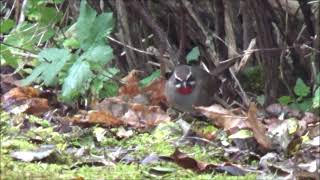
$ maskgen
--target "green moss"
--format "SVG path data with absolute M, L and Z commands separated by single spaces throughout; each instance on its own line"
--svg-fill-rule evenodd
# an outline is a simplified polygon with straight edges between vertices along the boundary
M 40 125 L 45 128 L 50 126 L 50 124 L 48 120 L 42 119 L 32 115 L 29 115 L 31 116 L 27 116 L 29 117 L 29 121 L 32 123 L 35 123 Z
M 76 126 L 72 127 L 72 132 L 61 134 L 53 131 L 52 125 L 47 126 L 46 123 L 39 126 L 39 123 L 42 123 L 41 119 L 36 119 L 37 126 L 33 126 L 27 131 L 21 131 L 19 123 L 11 123 L 11 115 L 1 112 L 1 136 L 1 152 L 0 156 L 1 160 L 1 170 L 0 174 L 2 179 L 71 179 L 81 177 L 85 179 L 224 179 L 255 179 L 255 175 L 248 175 L 244 177 L 230 177 L 229 175 L 217 174 L 211 172 L 207 173 L 199 173 L 183 168 L 172 162 L 158 161 L 144 165 L 138 162 L 151 154 L 155 154 L 163 156 L 170 156 L 174 151 L 177 145 L 181 151 L 198 160 L 208 163 L 221 163 L 222 150 L 212 145 L 202 144 L 178 144 L 183 132 L 177 123 L 162 123 L 149 132 L 141 133 L 136 132 L 128 138 L 119 139 L 115 135 L 118 130 L 117 128 L 105 129 L 106 133 L 102 135 L 100 141 L 97 140 L 97 127 L 85 128 L 81 128 Z M 124 155 L 132 157 L 136 160 L 130 164 L 126 164 L 116 161 L 114 166 L 95 166 L 84 165 L 77 167 L 73 167 L 74 163 L 81 162 L 92 155 L 100 156 L 105 155 L 105 148 L 111 148 L 113 147 L 120 147 L 124 149 L 134 149 L 134 151 L 129 151 Z M 42 144 L 52 144 L 56 145 L 57 151 L 42 162 L 31 162 L 29 163 L 16 160 L 10 157 L 10 153 L 14 151 L 27 150 L 34 150 Z M 67 148 L 76 149 L 84 146 L 86 152 L 84 157 L 78 157 L 65 151 Z M 210 132 L 215 130 L 210 126 L 204 127 L 205 132 Z M 159 174 L 153 172 L 154 169 L 165 171 Z M 41 141 L 34 141 L 35 139 Z
M 6 139 L 8 138 L 1 139 L 1 149 L 6 150 L 29 150 L 35 148 L 36 146 L 28 141 L 27 139 L 23 139 L 19 137 L 18 137 L 14 139 Z

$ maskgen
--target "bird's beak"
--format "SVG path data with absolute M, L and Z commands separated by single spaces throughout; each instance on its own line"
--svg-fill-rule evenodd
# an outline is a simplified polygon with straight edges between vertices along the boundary
M 187 86 L 187 84 L 184 80 L 183 84 L 183 88 L 186 88 Z

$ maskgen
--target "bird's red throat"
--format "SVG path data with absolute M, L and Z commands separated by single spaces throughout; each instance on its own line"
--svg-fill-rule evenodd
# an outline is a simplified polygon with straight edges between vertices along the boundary
M 180 87 L 182 88 L 177 88 L 177 90 L 179 93 L 184 95 L 192 93 L 192 87 Z

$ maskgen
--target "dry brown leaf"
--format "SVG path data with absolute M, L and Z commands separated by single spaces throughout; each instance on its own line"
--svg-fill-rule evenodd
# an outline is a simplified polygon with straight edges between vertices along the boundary
M 30 98 L 35 97 L 39 97 L 40 91 L 38 89 L 31 87 L 16 87 L 18 88 L 14 88 L 5 94 L 3 96 L 3 101 L 10 101 L 10 99 L 12 99 L 17 100 Z
M 242 115 L 244 114 L 237 115 L 230 111 L 224 108 L 219 105 L 214 105 L 207 107 L 195 107 L 195 109 L 199 111 L 204 115 L 210 119 L 216 126 L 221 127 L 228 131 L 231 135 L 232 134 L 236 131 L 243 129 L 249 128 L 253 131 L 254 135 L 255 138 L 260 145 L 267 150 L 271 148 L 271 144 L 270 140 L 266 135 L 266 130 L 264 126 L 261 122 L 257 120 L 256 116 L 256 112 L 257 110 L 255 105 L 251 104 L 247 115 Z
M 266 129 L 264 125 L 257 119 L 256 115 L 257 109 L 255 104 L 251 102 L 248 113 L 248 117 L 246 121 L 245 121 L 247 125 L 253 132 L 255 138 L 260 145 L 267 150 L 271 149 L 271 143 L 270 139 L 266 136 Z
M 120 98 L 122 97 L 110 97 L 112 98 L 107 98 L 105 99 L 94 107 L 92 108 L 99 111 L 101 111 L 110 112 L 112 115 L 119 118 L 123 116 L 127 112 L 129 107 L 128 102 L 127 102 Z
M 121 120 L 115 117 L 110 113 L 101 111 L 89 111 L 88 113 L 80 114 L 73 116 L 70 120 L 75 123 L 84 123 L 95 124 L 99 124 L 105 126 L 111 126 L 113 127 L 118 126 L 123 124 Z
M 159 105 L 160 103 L 164 103 L 166 102 L 166 98 L 164 93 L 166 80 L 162 78 L 161 78 L 154 80 L 152 83 L 144 88 L 143 88 L 142 92 L 147 92 L 145 93 L 150 94 L 150 100 L 152 105 Z
M 134 103 L 130 103 L 121 99 L 120 97 L 114 97 L 112 98 L 108 98 L 104 100 L 94 108 L 98 110 L 99 111 L 104 112 L 110 115 L 120 121 L 124 124 L 134 127 L 140 128 L 151 127 L 155 126 L 161 122 L 165 122 L 170 121 L 170 117 L 158 106 L 148 106 L 140 104 Z M 89 121 L 84 121 L 87 122 Z M 100 122 L 95 122 L 98 123 Z M 112 123 L 111 126 L 113 125 Z
M 220 165 L 210 164 L 196 160 L 195 159 L 188 156 L 187 154 L 183 153 L 177 149 L 175 151 L 169 158 L 180 166 L 187 169 L 191 169 L 198 172 L 205 172 L 211 170 L 216 170 L 217 172 L 221 172 L 225 173 L 226 172 L 232 175 L 244 175 L 247 173 L 245 169 L 242 168 L 238 165 L 229 163 L 225 163 Z
M 131 126 L 136 127 L 152 127 L 162 122 L 166 122 L 170 121 L 170 117 L 158 106 L 147 106 L 139 104 L 129 104 L 129 109 L 128 111 L 122 118 L 123 121 Z
M 118 126 L 123 124 L 121 120 L 113 116 L 111 113 L 99 111 L 89 111 L 88 116 L 88 120 L 91 122 L 98 123 L 102 124 L 106 126 Z
M 20 113 L 25 112 L 30 114 L 39 115 L 40 115 L 49 110 L 48 100 L 44 98 L 39 98 L 41 92 L 37 89 L 32 87 L 17 87 L 19 88 L 14 88 L 10 90 L 10 91 L 3 95 L 2 100 L 2 106 L 5 110 Z
M 214 125 L 224 128 L 225 130 L 232 131 L 236 129 L 242 129 L 246 127 L 245 123 L 244 125 L 244 119 L 245 121 L 246 117 L 242 115 L 236 115 L 232 112 L 226 109 L 219 105 L 213 104 L 215 105 L 213 105 L 206 107 L 202 106 L 196 107 L 194 108 L 210 119 Z
M 122 79 L 122 80 L 125 84 L 121 87 L 119 89 L 119 95 L 122 96 L 126 96 L 133 97 L 140 93 L 141 91 L 140 87 L 139 86 L 139 80 L 138 75 L 140 71 L 134 70 L 132 70 L 127 76 Z
M 49 109 L 48 100 L 43 98 L 30 98 L 25 101 L 25 105 L 26 103 L 28 106 L 27 110 L 26 108 L 26 113 L 36 115 L 40 115 L 48 111 Z

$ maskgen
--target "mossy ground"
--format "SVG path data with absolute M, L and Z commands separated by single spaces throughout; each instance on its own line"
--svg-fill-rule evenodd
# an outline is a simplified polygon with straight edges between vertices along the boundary
M 255 179 L 255 174 L 250 174 L 242 177 L 211 172 L 203 173 L 198 173 L 191 170 L 185 169 L 172 162 L 164 161 L 156 161 L 152 163 L 141 164 L 141 160 L 151 154 L 155 154 L 161 156 L 168 156 L 173 153 L 177 146 L 182 151 L 194 158 L 209 163 L 216 163 L 220 162 L 219 156 L 215 155 L 219 150 L 207 145 L 184 143 L 178 143 L 182 132 L 177 128 L 176 123 L 160 124 L 156 129 L 141 133 L 137 132 L 128 138 L 120 139 L 113 133 L 117 131 L 117 128 L 109 129 L 106 128 L 102 138 L 97 141 L 97 132 L 100 132 L 100 127 L 94 126 L 86 128 L 82 128 L 74 126 L 71 132 L 67 133 L 59 133 L 54 131 L 54 125 L 44 120 L 30 116 L 17 117 L 1 111 L 1 179 L 69 179 L 176 179 Z M 15 151 L 28 150 L 33 150 L 42 144 L 54 144 L 56 147 L 55 153 L 40 161 L 25 162 L 11 158 L 10 154 Z M 114 148 L 112 147 L 127 150 L 124 156 L 132 158 L 130 162 L 118 160 L 111 160 L 104 148 Z M 88 163 L 84 163 L 86 158 L 93 156 L 105 156 L 109 158 L 111 164 L 102 166 Z M 68 149 L 78 149 L 83 147 L 86 152 L 82 157 L 76 157 L 73 153 L 68 153 Z M 23 121 L 14 121 L 18 119 L 28 119 L 28 121 L 33 124 L 31 128 L 23 129 Z

